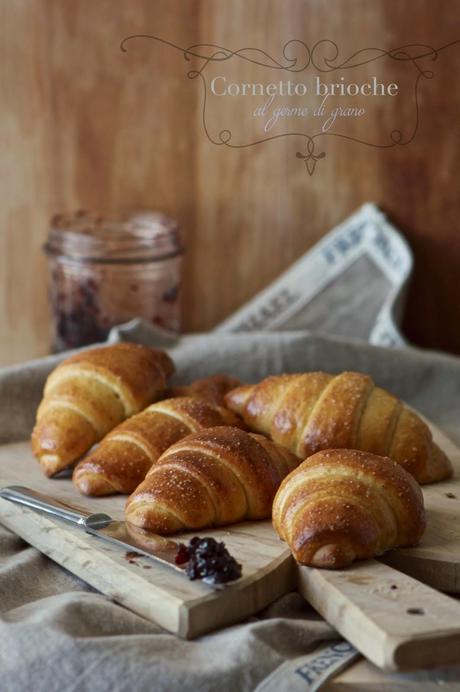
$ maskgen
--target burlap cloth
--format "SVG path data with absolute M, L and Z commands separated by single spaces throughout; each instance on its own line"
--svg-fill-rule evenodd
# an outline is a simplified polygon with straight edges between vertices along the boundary
M 252 690 L 285 661 L 303 656 L 324 640 L 337 638 L 337 634 L 311 611 L 297 594 L 289 594 L 258 617 L 192 642 L 182 641 L 105 598 L 4 529 L 0 527 L 0 690 L 4 692 L 28 690 L 54 692 L 87 690 L 92 692 L 166 690 Z M 145 325 L 134 323 L 111 333 L 111 340 L 126 339 L 168 346 L 177 366 L 177 380 L 183 382 L 215 372 L 227 372 L 248 381 L 255 380 L 269 373 L 317 369 L 336 371 L 351 369 L 369 372 L 379 384 L 394 391 L 438 424 L 460 444 L 460 361 L 454 357 L 407 348 L 393 350 L 300 332 L 190 336 L 176 342 L 159 336 Z M 18 367 L 7 368 L 0 372 L 0 440 L 24 439 L 29 433 L 45 377 L 59 359 L 51 357 Z M 293 689 L 287 673 L 277 685 L 278 689 Z

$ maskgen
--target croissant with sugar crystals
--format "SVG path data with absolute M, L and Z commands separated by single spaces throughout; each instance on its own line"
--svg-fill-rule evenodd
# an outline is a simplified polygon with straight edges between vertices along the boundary
M 32 435 L 32 448 L 46 474 L 52 476 L 78 459 L 109 431 L 121 422 L 139 411 L 159 397 L 166 385 L 167 378 L 174 370 L 174 365 L 168 355 L 163 351 L 132 343 L 122 343 L 109 346 L 85 350 L 63 361 L 49 376 L 45 384 L 44 397 L 37 411 L 37 420 Z
M 189 396 L 205 399 L 216 405 L 225 406 L 225 396 L 228 392 L 242 384 L 240 380 L 231 376 L 222 374 L 218 374 L 196 380 L 189 385 L 172 387 L 167 390 L 166 394 L 166 398 Z
M 167 448 L 179 440 L 192 433 L 202 429 L 222 425 L 244 426 L 243 422 L 232 412 L 202 399 L 193 397 L 178 397 L 157 402 L 113 429 L 102 441 L 98 447 L 78 463 L 73 474 L 73 483 L 85 495 L 105 495 L 117 493 L 131 494 L 145 477 L 150 468 Z
M 453 468 L 446 456 L 433 441 L 430 430 L 420 417 L 389 392 L 376 386 L 369 376 L 353 372 L 344 372 L 339 375 L 333 375 L 322 372 L 313 372 L 304 374 L 288 374 L 268 377 L 258 384 L 241 386 L 229 392 L 225 398 L 228 407 L 240 414 L 251 430 L 265 434 L 303 459 L 322 449 L 333 448 L 357 449 L 392 458 L 400 464 L 422 484 L 450 477 Z
M 344 568 L 355 559 L 371 558 L 397 546 L 412 546 L 418 542 L 425 528 L 425 518 L 422 493 L 415 479 L 393 460 L 354 450 L 337 449 L 318 452 L 306 460 L 282 482 L 273 503 L 273 524 L 280 537 L 288 543 L 297 561 L 302 564 L 322 568 Z
M 271 516 L 272 501 L 280 482 L 298 463 L 298 459 L 287 450 L 262 436 L 248 433 L 235 427 L 215 427 L 189 436 L 169 448 L 151 468 L 145 479 L 127 501 L 125 513 L 127 521 L 141 528 L 160 534 L 171 534 L 182 530 L 203 528 L 230 524 L 245 520 L 265 519 Z

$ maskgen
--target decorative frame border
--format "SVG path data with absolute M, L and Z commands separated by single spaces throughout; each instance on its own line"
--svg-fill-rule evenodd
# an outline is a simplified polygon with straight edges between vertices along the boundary
M 184 48 L 170 41 L 154 35 L 144 34 L 135 34 L 124 38 L 120 45 L 121 52 L 127 52 L 127 43 L 135 39 L 149 39 L 171 47 L 181 52 L 185 61 L 189 62 L 194 58 L 203 62 L 198 69 L 190 69 L 187 74 L 188 79 L 200 78 L 203 88 L 202 123 L 207 139 L 215 145 L 239 149 L 246 148 L 285 137 L 299 137 L 305 140 L 305 152 L 297 151 L 296 157 L 304 161 L 308 174 L 313 175 L 317 161 L 326 157 L 325 150 L 316 153 L 316 144 L 320 137 L 334 137 L 381 149 L 408 145 L 413 141 L 417 133 L 420 119 L 418 93 L 420 79 L 431 79 L 435 76 L 433 71 L 422 67 L 420 63 L 424 59 L 437 60 L 439 53 L 460 42 L 460 38 L 438 48 L 423 44 L 407 44 L 391 50 L 370 47 L 358 50 L 341 62 L 339 58 L 340 51 L 337 43 L 328 39 L 323 39 L 317 42 L 310 48 L 303 40 L 291 39 L 282 46 L 282 60 L 277 60 L 261 49 L 248 47 L 239 49 L 234 51 L 215 44 L 197 44 Z M 232 144 L 232 131 L 227 129 L 220 130 L 216 139 L 210 134 L 206 117 L 207 93 L 207 84 L 204 72 L 210 62 L 224 62 L 234 57 L 261 66 L 292 73 L 301 73 L 312 65 L 319 73 L 328 73 L 340 69 L 352 69 L 387 57 L 394 60 L 410 63 L 417 71 L 413 90 L 415 106 L 415 116 L 413 128 L 405 139 L 401 130 L 397 129 L 392 130 L 389 135 L 390 141 L 386 144 L 377 144 L 354 137 L 334 132 L 318 132 L 312 135 L 301 132 L 289 132 L 266 137 L 244 144 Z

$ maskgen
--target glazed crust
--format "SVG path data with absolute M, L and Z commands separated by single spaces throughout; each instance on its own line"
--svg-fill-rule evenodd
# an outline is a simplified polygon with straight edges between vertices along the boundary
M 128 417 L 139 411 L 160 396 L 165 387 L 167 378 L 174 370 L 174 365 L 168 355 L 163 351 L 131 343 L 122 343 L 110 346 L 91 349 L 77 354 L 63 361 L 49 376 L 45 385 L 44 396 L 37 412 L 37 420 L 32 435 L 32 448 L 47 475 L 52 476 L 73 463 L 110 430 Z
M 204 428 L 226 425 L 244 426 L 243 422 L 233 412 L 196 397 L 180 397 L 157 402 L 119 425 L 107 435 L 96 449 L 78 463 L 73 474 L 73 482 L 82 493 L 88 495 L 105 495 L 117 493 L 130 494 L 145 477 L 148 471 L 166 449 L 179 440 L 188 435 Z
M 127 521 L 136 526 L 156 533 L 165 535 L 188 529 L 194 530 L 233 523 L 244 520 L 266 519 L 271 516 L 272 501 L 280 482 L 298 463 L 297 458 L 286 450 L 260 435 L 247 433 L 237 428 L 225 426 L 213 428 L 188 436 L 168 449 L 151 468 L 145 479 L 129 498 L 125 510 Z
M 276 495 L 273 505 L 273 524 L 280 537 L 288 543 L 295 558 L 300 564 L 324 568 L 344 568 L 355 559 L 364 559 L 379 555 L 392 548 L 417 544 L 425 528 L 425 517 L 422 493 L 415 479 L 398 464 L 389 458 L 354 450 L 336 449 L 318 452 L 306 460 L 283 481 Z
M 166 390 L 166 398 L 189 396 L 203 398 L 212 403 L 219 406 L 225 406 L 225 394 L 237 387 L 241 385 L 241 381 L 231 376 L 223 374 L 218 374 L 208 377 L 196 380 L 189 385 L 172 387 Z
M 339 375 L 333 375 L 321 372 L 290 374 L 269 377 L 258 384 L 241 386 L 229 392 L 225 398 L 228 407 L 242 416 L 250 429 L 267 435 L 303 459 L 322 449 L 335 448 L 357 449 L 391 457 L 400 464 L 422 484 L 447 478 L 452 474 L 452 467 L 447 457 L 432 440 L 431 432 L 426 424 L 397 398 L 385 390 L 377 387 L 369 376 L 353 372 L 344 372 Z

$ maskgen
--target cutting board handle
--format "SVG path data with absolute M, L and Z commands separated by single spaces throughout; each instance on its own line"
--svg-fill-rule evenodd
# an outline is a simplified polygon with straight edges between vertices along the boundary
M 460 662 L 460 603 L 400 572 L 376 561 L 365 561 L 344 570 L 324 570 L 298 566 L 299 591 L 316 610 L 368 659 L 381 668 L 388 670 L 406 670 L 435 667 L 453 664 Z

